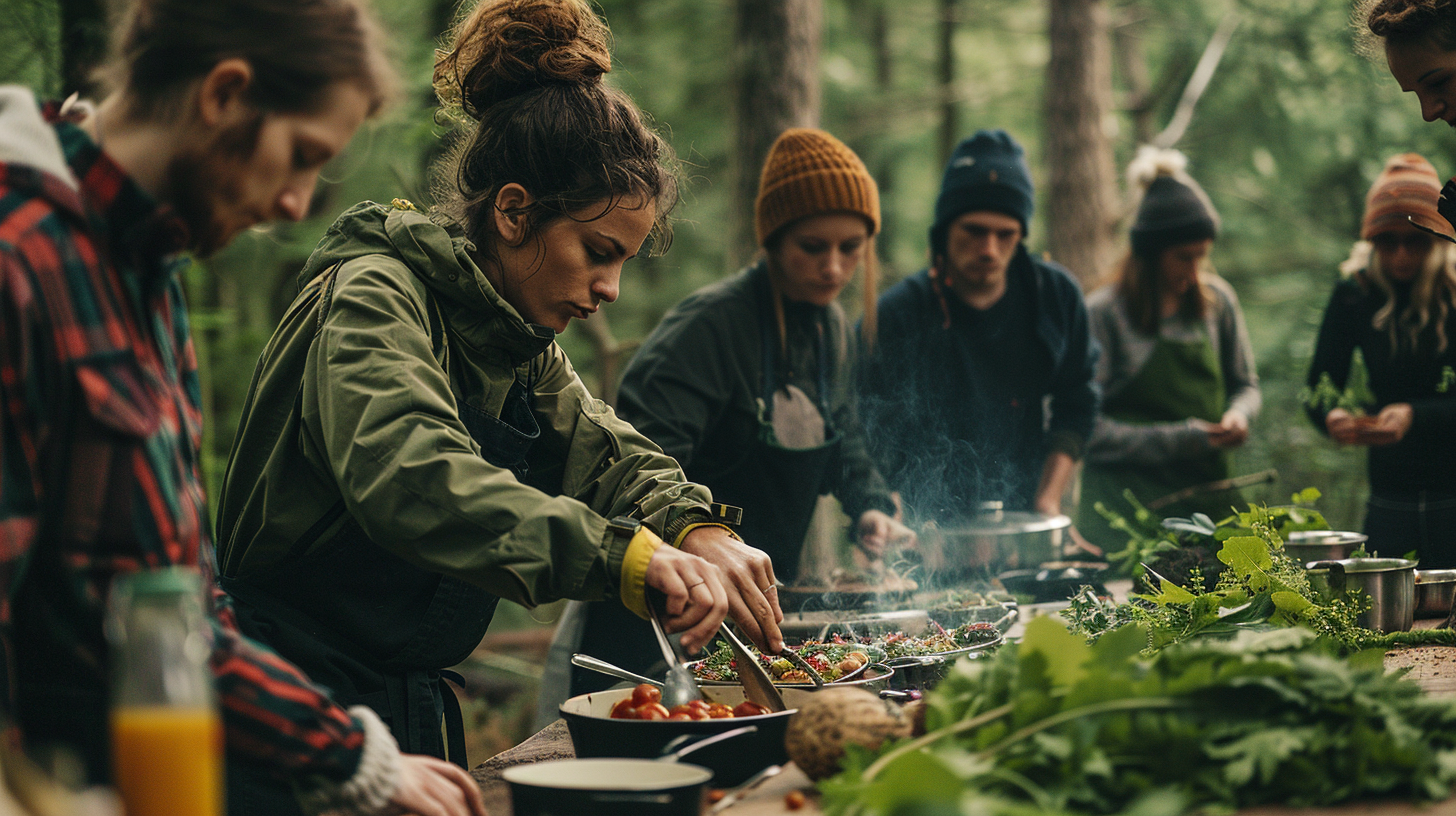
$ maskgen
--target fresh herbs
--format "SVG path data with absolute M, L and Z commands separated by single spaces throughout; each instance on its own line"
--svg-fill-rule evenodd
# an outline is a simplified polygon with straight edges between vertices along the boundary
M 842 773 L 821 783 L 826 812 L 835 816 L 876 816 L 909 812 L 1011 814 L 1056 812 L 1174 814 L 1201 807 L 1235 808 L 1267 803 L 1310 807 L 1376 796 L 1435 800 L 1448 796 L 1456 779 L 1456 705 L 1424 696 L 1414 683 L 1384 672 L 1377 653 L 1344 660 L 1310 630 L 1292 628 L 1242 633 L 1229 641 L 1201 640 L 1171 647 L 1148 659 L 1141 656 L 1149 634 L 1135 625 L 1112 630 L 1091 645 L 1047 617 L 1031 621 L 1024 639 L 987 660 L 960 660 L 926 701 L 926 734 L 869 751 L 849 748 Z
M 1361 349 L 1356 348 L 1353 353 L 1345 388 L 1342 390 L 1336 386 L 1328 372 L 1322 372 L 1313 388 L 1306 387 L 1300 390 L 1300 399 L 1309 409 L 1326 413 L 1339 407 L 1356 416 L 1363 416 L 1368 406 L 1373 406 L 1377 400 L 1369 386 L 1368 369 L 1365 364 Z

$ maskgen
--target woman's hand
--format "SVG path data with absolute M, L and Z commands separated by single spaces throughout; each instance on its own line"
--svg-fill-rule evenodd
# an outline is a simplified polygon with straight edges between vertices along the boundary
M 487 816 L 479 785 L 467 772 L 458 766 L 431 756 L 403 754 L 399 784 L 390 800 L 385 812 L 389 814 L 416 814 L 420 816 Z
M 1248 437 L 1248 419 L 1240 412 L 1236 410 L 1227 410 L 1218 424 L 1210 426 L 1208 430 L 1210 445 L 1217 449 L 1231 448 L 1242 445 Z
M 722 573 L 717 566 L 700 557 L 664 544 L 656 549 L 646 571 L 646 585 L 666 595 L 666 617 L 661 620 L 667 632 L 682 632 L 681 645 L 689 655 L 701 649 L 718 629 L 730 608 Z
M 880 561 L 891 544 L 912 547 L 917 543 L 916 534 L 902 523 L 879 510 L 867 510 L 860 516 L 857 527 L 856 544 L 871 562 Z
M 1410 430 L 1413 419 L 1413 409 L 1409 403 L 1393 403 L 1380 410 L 1373 425 L 1356 431 L 1357 443 L 1373 446 L 1389 445 L 1400 442 Z
M 702 557 L 721 570 L 727 592 L 727 610 L 743 632 L 760 649 L 772 654 L 781 653 L 784 643 L 778 624 L 783 620 L 772 563 L 768 555 L 736 539 L 721 527 L 703 526 L 692 530 L 683 541 L 682 550 Z
M 1325 426 L 1331 438 L 1342 444 L 1358 444 L 1358 431 L 1354 416 L 1347 409 L 1335 408 L 1327 413 L 1325 420 Z

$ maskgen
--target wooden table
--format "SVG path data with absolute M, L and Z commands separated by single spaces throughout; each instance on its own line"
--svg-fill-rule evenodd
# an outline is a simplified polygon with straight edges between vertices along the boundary
M 525 763 L 572 757 L 574 753 L 564 721 L 558 720 L 517 746 L 476 767 L 471 773 L 482 786 L 490 816 L 511 816 L 508 787 L 498 774 L 505 768 Z M 822 813 L 817 804 L 817 795 L 809 779 L 791 764 L 784 772 L 762 784 L 743 799 L 723 812 L 727 816 L 811 816 Z M 1420 647 L 1398 649 L 1387 654 L 1385 661 L 1388 670 L 1409 669 L 1407 676 L 1435 696 L 1456 697 L 1456 647 Z M 1456 798 L 1432 805 L 1418 805 L 1402 802 L 1358 802 L 1334 808 L 1309 809 L 1262 807 L 1240 811 L 1239 816 L 1354 816 L 1361 813 L 1377 816 L 1456 816 Z M 791 812 L 785 805 L 785 794 L 800 789 L 809 798 L 806 807 Z

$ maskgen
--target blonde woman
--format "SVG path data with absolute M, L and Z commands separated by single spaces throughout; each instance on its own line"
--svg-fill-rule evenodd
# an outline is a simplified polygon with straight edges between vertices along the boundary
M 1372 418 L 1360 421 L 1347 406 L 1318 405 L 1310 408 L 1311 418 L 1338 443 L 1369 446 L 1368 471 L 1371 491 L 1364 526 L 1373 548 L 1391 555 L 1417 550 L 1423 568 L 1456 567 L 1456 471 L 1449 466 L 1456 456 L 1456 391 L 1450 389 L 1456 348 L 1456 248 L 1415 228 L 1411 219 L 1433 227 L 1442 223 L 1437 208 L 1441 185 L 1435 169 L 1421 156 L 1410 153 L 1391 157 L 1368 194 L 1360 237 L 1326 308 L 1307 380 L 1312 388 L 1327 374 L 1336 390 L 1346 389 L 1354 350 L 1362 351 L 1374 404 L 1367 407 Z

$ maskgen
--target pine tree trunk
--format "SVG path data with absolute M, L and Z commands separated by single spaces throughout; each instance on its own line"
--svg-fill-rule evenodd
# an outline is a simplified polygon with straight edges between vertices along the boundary
M 1111 62 L 1108 43 L 1107 10 L 1104 0 L 1049 0 L 1049 26 L 1050 56 L 1047 71 L 1044 152 L 1049 176 L 1045 200 L 1047 247 L 1054 259 L 1070 268 L 1085 288 L 1106 273 L 1115 261 L 1116 241 L 1117 184 L 1111 143 L 1103 123 L 1111 108 Z
M 92 96 L 96 86 L 90 76 L 105 56 L 107 33 L 107 15 L 104 0 L 60 0 L 59 5 L 61 32 L 61 58 L 62 98 L 79 91 L 83 97 Z
M 791 127 L 812 127 L 818 124 L 820 105 L 818 67 L 822 22 L 822 0 L 736 0 L 735 79 L 735 109 L 733 241 L 729 254 L 729 269 L 735 269 L 750 258 L 758 245 L 754 236 L 753 208 L 762 164 L 770 146 L 782 131 Z
M 946 164 L 954 147 L 961 136 L 959 129 L 959 106 L 955 86 L 955 62 L 954 35 L 958 17 L 957 0 L 939 0 L 939 34 L 937 63 L 941 100 L 941 117 L 938 141 L 940 165 Z

